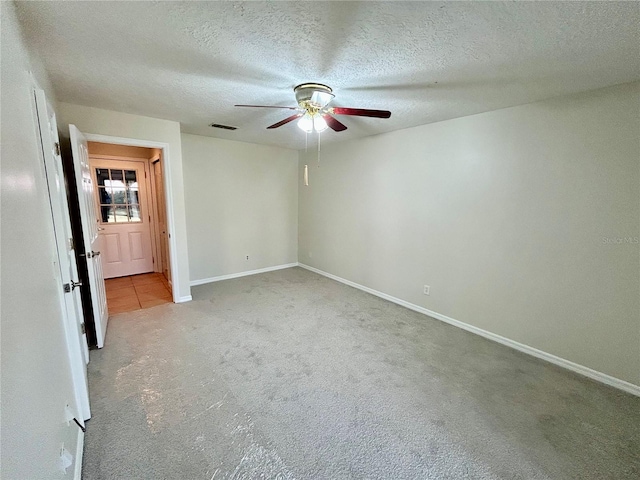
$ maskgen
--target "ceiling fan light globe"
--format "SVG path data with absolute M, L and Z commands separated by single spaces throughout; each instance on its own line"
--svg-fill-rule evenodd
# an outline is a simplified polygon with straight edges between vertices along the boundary
M 314 121 L 310 114 L 307 111 L 300 119 L 297 123 L 298 127 L 304 131 L 308 133 L 312 132 L 314 127 Z
M 311 102 L 316 105 L 320 108 L 326 107 L 331 101 L 334 97 L 334 95 L 327 92 L 317 91 L 312 94 L 311 98 Z
M 296 86 L 294 89 L 296 100 L 301 108 L 306 108 L 307 105 L 311 105 L 317 108 L 324 108 L 333 98 L 332 89 L 324 84 L 314 83 L 305 83 Z
M 315 115 L 313 118 L 313 127 L 315 131 L 319 133 L 327 129 L 328 127 L 326 120 L 320 115 Z

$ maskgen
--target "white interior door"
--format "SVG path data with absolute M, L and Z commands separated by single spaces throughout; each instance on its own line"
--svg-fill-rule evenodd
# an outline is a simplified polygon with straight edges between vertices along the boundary
M 61 294 L 65 319 L 65 331 L 77 407 L 76 417 L 82 425 L 91 416 L 89 403 L 87 371 L 86 365 L 90 361 L 86 334 L 84 330 L 84 319 L 80 291 L 77 287 L 78 275 L 64 175 L 55 114 L 41 89 L 35 89 L 36 107 L 52 216 L 56 241 L 57 255 L 61 278 Z
M 151 220 L 146 178 L 146 163 L 139 161 L 112 160 L 89 158 L 95 187 L 96 209 L 98 218 L 102 265 L 105 279 L 145 273 L 154 272 L 154 263 L 151 236 Z
M 100 250 L 99 226 L 96 214 L 97 208 L 95 199 L 94 186 L 89 161 L 87 141 L 83 134 L 73 125 L 69 125 L 70 135 L 77 189 L 79 200 L 84 245 L 90 288 L 97 343 L 98 349 L 103 347 L 107 329 L 108 315 L 104 279 L 100 257 Z

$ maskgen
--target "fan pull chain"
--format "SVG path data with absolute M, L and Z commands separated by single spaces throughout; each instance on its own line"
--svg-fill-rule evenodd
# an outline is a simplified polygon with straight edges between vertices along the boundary
M 320 165 L 320 156 L 321 144 L 320 140 L 321 134 L 322 133 L 318 132 L 318 143 L 317 162 L 318 169 Z
M 308 164 L 304 166 L 303 181 L 303 185 L 305 186 L 309 186 L 308 168 Z M 308 133 L 309 132 L 305 131 L 305 154 L 307 153 L 308 149 Z

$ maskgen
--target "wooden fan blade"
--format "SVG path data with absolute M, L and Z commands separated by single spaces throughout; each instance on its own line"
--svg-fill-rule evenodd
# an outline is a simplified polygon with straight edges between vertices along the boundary
M 328 114 L 324 113 L 326 114 L 322 114 L 322 116 L 325 120 L 328 126 L 333 130 L 337 132 L 346 130 L 347 128 L 346 126 L 336 119 Z
M 266 128 L 269 129 L 274 129 L 286 124 L 302 116 L 303 114 L 304 113 L 299 113 L 291 116 L 272 125 Z
M 278 106 L 258 105 L 240 105 L 238 104 L 233 106 L 238 107 L 245 107 L 264 108 L 268 108 L 285 109 L 296 110 L 299 108 L 297 107 Z
M 360 109 L 341 107 L 334 107 L 330 109 L 331 113 L 338 115 L 344 115 L 361 116 L 381 118 L 388 118 L 392 115 L 390 111 L 380 110 L 364 109 Z

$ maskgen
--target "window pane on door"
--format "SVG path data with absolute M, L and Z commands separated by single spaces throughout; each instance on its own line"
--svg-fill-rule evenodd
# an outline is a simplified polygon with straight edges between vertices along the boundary
M 101 221 L 104 223 L 110 223 L 115 222 L 115 218 L 112 211 L 113 207 L 102 205 L 101 208 Z
M 99 187 L 98 191 L 99 195 L 99 203 L 102 204 L 110 204 L 111 202 L 111 196 L 107 189 L 104 187 Z
M 121 170 L 116 170 L 112 169 L 110 170 L 111 176 L 112 185 L 116 186 L 124 186 L 124 180 L 123 171 Z
M 138 186 L 136 174 L 136 170 L 126 170 L 125 172 L 125 176 L 126 186 L 129 188 L 137 188 Z
M 104 168 L 95 168 L 98 187 L 97 192 L 100 208 L 100 221 L 103 223 L 117 223 L 142 222 L 142 217 L 140 207 L 140 194 L 138 189 L 139 185 L 137 181 L 137 170 L 110 169 Z
M 114 187 L 112 188 L 113 194 L 113 202 L 111 203 L 118 204 L 125 204 L 127 203 L 125 195 L 125 189 L 123 188 Z
M 96 170 L 96 174 L 97 184 L 100 188 L 105 186 L 105 181 L 108 182 L 110 178 L 109 175 L 109 170 L 107 169 L 103 169 L 97 168 Z
M 117 223 L 128 222 L 129 220 L 128 216 L 127 207 L 126 205 L 122 205 L 124 206 L 119 206 L 113 207 L 115 212 L 115 222 Z
M 128 203 L 131 204 L 135 204 L 139 203 L 139 199 L 138 190 L 133 188 L 128 190 Z
M 129 208 L 129 217 L 131 222 L 139 222 L 141 221 L 140 210 L 139 205 L 130 205 Z

